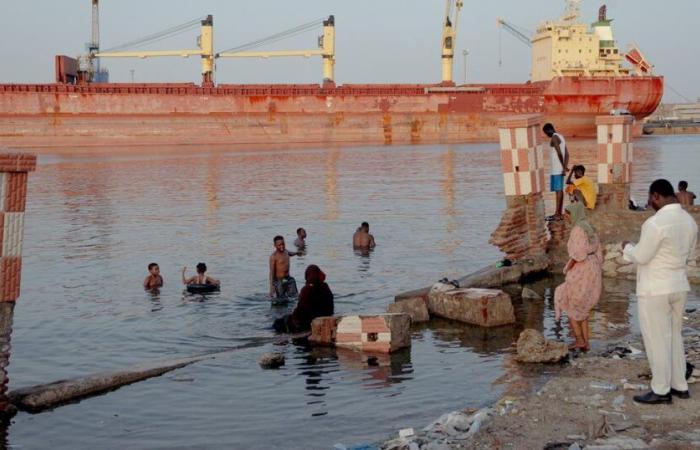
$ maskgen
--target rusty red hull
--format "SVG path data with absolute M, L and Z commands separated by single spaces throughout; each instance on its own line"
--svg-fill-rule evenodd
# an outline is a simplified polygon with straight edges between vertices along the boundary
M 216 87 L 201 87 L 190 84 L 98 84 L 80 86 L 61 84 L 22 85 L 14 84 L 0 85 L 0 144 L 18 147 L 76 146 L 154 144 L 343 144 L 445 143 L 497 141 L 497 120 L 509 114 L 541 113 L 569 136 L 593 136 L 595 132 L 595 115 L 607 114 L 614 109 L 627 109 L 640 120 L 656 110 L 663 94 L 663 77 L 637 77 L 591 78 L 564 77 L 541 83 L 468 85 L 449 88 L 433 85 L 346 85 L 335 87 L 312 85 L 220 85 Z

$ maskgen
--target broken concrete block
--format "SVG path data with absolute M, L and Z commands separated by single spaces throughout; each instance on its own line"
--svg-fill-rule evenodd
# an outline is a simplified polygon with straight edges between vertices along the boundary
M 548 340 L 539 331 L 532 329 L 526 329 L 521 333 L 517 342 L 517 351 L 516 360 L 520 362 L 531 363 L 551 363 L 560 361 L 567 356 L 569 352 L 567 344 Z
M 429 314 L 426 302 L 422 297 L 413 297 L 390 304 L 387 307 L 387 313 L 404 313 L 410 316 L 413 323 L 425 322 L 429 320 Z
M 336 346 L 360 351 L 382 353 L 390 353 L 411 345 L 410 325 L 411 321 L 409 314 L 384 314 L 368 316 L 346 316 L 339 319 L 336 331 Z
M 322 345 L 334 345 L 336 339 L 337 317 L 327 316 L 329 317 L 320 317 L 313 319 L 311 326 L 311 335 L 308 340 L 311 344 Z
M 515 323 L 514 311 L 510 296 L 501 290 L 469 288 L 461 288 L 449 291 L 437 293 L 429 296 L 428 306 L 430 313 L 441 317 L 481 326 L 489 327 Z

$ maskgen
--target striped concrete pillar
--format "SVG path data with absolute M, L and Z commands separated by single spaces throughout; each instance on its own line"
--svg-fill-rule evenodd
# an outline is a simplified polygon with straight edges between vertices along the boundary
M 14 414 L 15 410 L 6 397 L 8 385 L 7 367 L 9 362 L 11 348 L 10 343 L 14 304 L 20 293 L 21 258 L 23 235 L 24 215 L 27 193 L 28 172 L 35 170 L 36 164 L 36 155 L 28 154 L 0 153 L 0 223 L 2 230 L 0 237 L 0 268 L 2 272 L 0 276 L 0 421 L 5 420 Z
M 629 184 L 631 180 L 630 171 L 633 158 L 632 128 L 634 123 L 634 117 L 629 115 L 620 116 L 596 116 L 598 150 L 597 155 L 598 170 L 599 200 L 598 204 L 602 207 L 627 208 L 630 196 Z
M 543 147 L 539 139 L 542 116 L 538 115 L 526 115 L 522 116 L 511 116 L 499 120 L 500 153 L 504 180 L 505 195 L 524 195 L 542 192 L 545 186 L 544 170 Z
M 0 153 L 0 222 L 3 231 L 0 237 L 0 271 L 0 302 L 14 302 L 20 295 L 21 258 L 24 226 L 24 215 L 27 193 L 28 172 L 36 170 L 36 155 L 30 154 Z
M 507 116 L 499 121 L 500 153 L 507 207 L 499 226 L 491 235 L 490 243 L 500 248 L 509 260 L 517 260 L 524 257 L 544 254 L 546 246 L 546 233 L 544 223 L 545 210 L 542 193 L 545 187 L 543 146 L 540 139 L 542 116 L 538 115 Z

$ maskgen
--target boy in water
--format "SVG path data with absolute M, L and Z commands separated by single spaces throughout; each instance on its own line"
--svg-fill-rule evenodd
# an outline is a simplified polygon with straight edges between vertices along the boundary
M 210 277 L 206 275 L 207 267 L 205 263 L 199 262 L 196 267 L 197 275 L 186 279 L 186 272 L 187 268 L 183 266 L 182 273 L 182 280 L 183 284 L 188 285 L 209 285 L 220 286 L 220 281 L 214 278 Z
M 680 204 L 686 206 L 690 206 L 694 205 L 694 200 L 696 199 L 696 195 L 691 191 L 687 191 L 688 185 L 687 181 L 680 181 L 678 185 L 678 192 L 676 195 Z
M 305 241 L 307 234 L 304 228 L 298 228 L 296 232 L 297 233 L 297 237 L 294 243 L 298 250 L 302 250 L 304 249 L 306 244 Z
M 361 249 L 371 249 L 375 247 L 375 241 L 373 235 L 369 233 L 369 225 L 367 222 L 363 222 L 353 235 L 353 247 Z
M 281 299 L 291 297 L 297 296 L 297 286 L 294 278 L 290 276 L 290 256 L 298 255 L 298 253 L 292 252 L 288 252 L 286 249 L 284 238 L 278 235 L 274 237 L 273 241 L 275 250 L 270 256 L 269 261 L 269 294 L 271 298 L 276 298 Z
M 149 275 L 145 279 L 143 283 L 143 287 L 148 290 L 156 289 L 161 287 L 165 284 L 162 276 L 161 276 L 159 271 L 159 267 L 157 263 L 150 263 L 148 266 Z
M 567 179 L 566 192 L 570 195 L 581 199 L 585 207 L 591 210 L 595 208 L 597 198 L 597 187 L 595 183 L 587 177 L 585 175 L 585 167 L 582 165 L 574 165 Z

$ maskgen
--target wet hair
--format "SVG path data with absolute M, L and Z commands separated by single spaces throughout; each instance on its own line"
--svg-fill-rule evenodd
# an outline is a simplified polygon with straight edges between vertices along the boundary
M 273 243 L 277 243 L 279 241 L 284 241 L 284 237 L 280 235 L 274 236 Z
M 672 197 L 676 194 L 673 187 L 669 181 L 665 179 L 657 179 L 650 185 L 649 192 L 650 195 L 656 193 L 665 198 Z
M 148 265 L 148 269 L 149 271 L 154 267 L 158 267 L 158 264 L 153 262 Z
M 574 165 L 573 168 L 574 172 L 578 171 L 582 171 L 580 172 L 585 175 L 586 170 L 584 165 Z
M 361 228 L 362 227 L 369 229 L 369 226 L 368 222 L 364 222 L 361 224 Z
M 207 267 L 205 263 L 201 262 L 197 264 L 196 269 L 198 273 L 202 274 L 206 272 L 207 271 Z
M 545 134 L 549 133 L 550 132 L 554 133 L 555 131 L 555 130 L 554 126 L 550 123 L 546 123 L 543 127 L 542 129 Z
M 299 227 L 296 231 L 297 235 L 299 235 L 301 231 L 305 230 L 304 229 L 300 227 L 300 229 Z
M 688 186 L 688 185 L 687 181 L 680 181 L 678 185 L 679 190 L 686 190 Z

